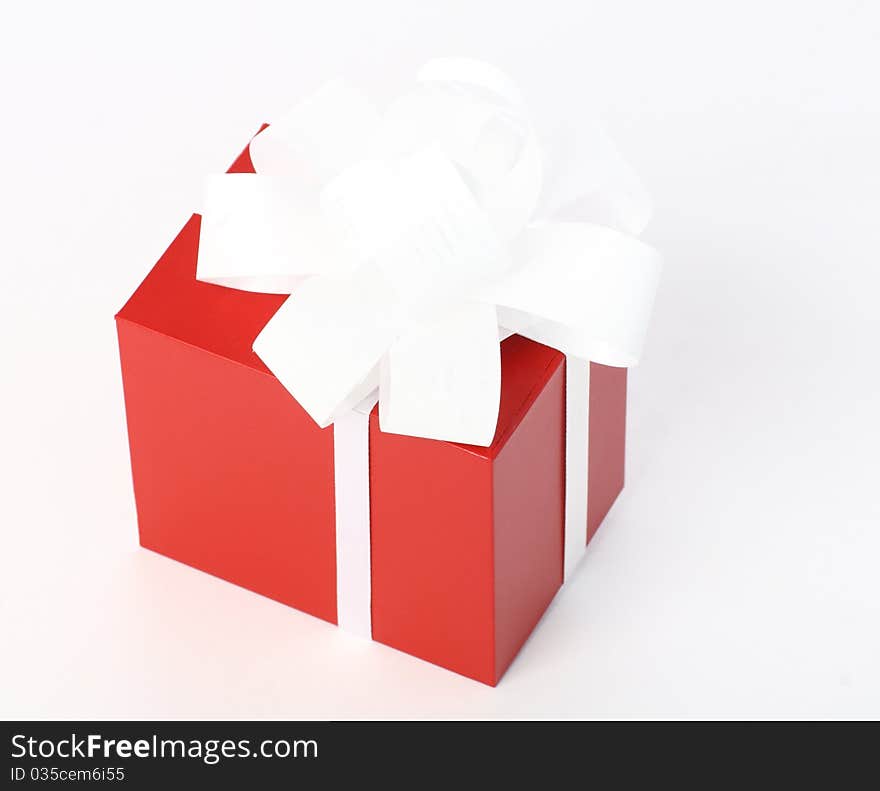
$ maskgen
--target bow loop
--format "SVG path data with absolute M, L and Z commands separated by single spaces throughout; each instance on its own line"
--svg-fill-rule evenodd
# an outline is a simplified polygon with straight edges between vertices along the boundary
M 560 350 L 569 355 L 616 367 L 629 367 L 637 363 L 644 340 L 660 273 L 660 256 L 654 249 L 634 238 L 608 227 L 579 222 L 548 222 L 534 225 L 527 230 L 517 250 L 518 265 L 505 277 L 484 290 L 480 297 L 502 309 L 501 321 L 512 325 L 520 334 Z
M 381 122 L 380 112 L 365 95 L 345 80 L 337 79 L 326 84 L 256 136 L 251 142 L 250 153 L 256 172 L 288 177 L 295 180 L 298 187 L 313 194 L 318 191 L 332 178 L 373 153 Z
M 436 146 L 459 167 L 466 182 L 485 211 L 499 236 L 507 242 L 517 235 L 532 215 L 540 197 L 542 173 L 542 161 L 536 135 L 515 85 L 502 73 L 487 65 L 461 59 L 442 59 L 428 64 L 421 70 L 416 88 L 393 103 L 386 116 L 381 137 L 395 153 L 409 153 L 427 145 Z

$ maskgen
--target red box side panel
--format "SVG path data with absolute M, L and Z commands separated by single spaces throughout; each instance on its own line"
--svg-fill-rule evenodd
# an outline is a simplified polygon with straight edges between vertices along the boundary
M 336 622 L 334 493 L 332 429 L 319 430 L 274 377 L 120 318 L 118 331 L 141 545 L 329 621 Z
M 624 486 L 626 415 L 627 369 L 590 363 L 590 388 L 588 482 L 589 488 L 587 524 L 587 542 L 591 539 Z
M 494 461 L 495 603 L 495 680 L 499 680 L 541 617 L 562 583 L 563 568 L 565 432 L 565 396 L 564 359 L 558 355 L 546 384 Z
M 372 586 L 373 639 L 486 683 L 494 682 L 492 543 L 492 480 L 491 461 L 452 444 L 383 433 L 379 429 L 377 412 L 372 413 L 370 429 Z

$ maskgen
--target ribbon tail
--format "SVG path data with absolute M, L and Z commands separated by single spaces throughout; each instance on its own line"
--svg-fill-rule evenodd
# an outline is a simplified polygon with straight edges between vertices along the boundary
M 661 267 L 661 258 L 654 249 L 634 238 L 607 227 L 582 223 L 547 223 L 531 226 L 525 233 L 515 254 L 520 264 L 504 279 L 483 289 L 480 298 L 498 305 L 500 324 L 534 340 L 554 347 L 568 355 L 612 366 L 628 367 L 636 364 L 640 356 L 653 304 Z
M 257 174 L 240 173 L 211 176 L 206 182 L 204 208 L 201 224 L 196 278 L 202 281 L 249 291 L 289 294 L 308 276 L 316 274 L 331 276 L 342 274 L 347 269 L 347 258 L 324 219 L 296 190 L 295 182 Z
M 448 313 L 410 328 L 391 348 L 381 367 L 380 388 L 380 425 L 382 431 L 489 447 L 495 434 L 499 407 L 501 377 L 497 317 L 493 306 L 475 303 L 465 303 Z
M 393 341 L 397 331 L 391 320 L 393 305 L 387 288 L 377 274 L 364 269 L 350 280 L 338 281 L 322 278 L 308 279 L 279 309 L 254 342 L 253 349 L 283 385 L 319 426 L 325 427 L 352 408 L 378 386 L 378 362 Z

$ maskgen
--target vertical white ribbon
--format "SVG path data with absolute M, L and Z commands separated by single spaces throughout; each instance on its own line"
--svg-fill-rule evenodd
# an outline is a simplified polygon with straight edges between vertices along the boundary
M 372 635 L 371 602 L 371 556 L 369 466 L 369 433 L 370 413 L 377 399 L 371 396 L 356 407 L 337 419 L 334 424 L 334 476 L 335 490 L 337 621 L 339 627 L 352 634 L 370 639 Z
M 565 436 L 565 501 L 563 582 L 568 581 L 586 552 L 588 480 L 590 361 L 567 355 L 566 360 Z

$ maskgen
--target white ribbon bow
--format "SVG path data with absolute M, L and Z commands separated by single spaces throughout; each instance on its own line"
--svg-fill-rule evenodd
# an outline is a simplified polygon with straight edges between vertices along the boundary
M 615 366 L 633 366 L 639 357 L 658 280 L 661 259 L 655 251 L 635 238 L 650 218 L 650 203 L 636 177 L 598 129 L 578 141 L 580 156 L 558 158 L 559 178 L 542 196 L 543 164 L 537 137 L 515 84 L 492 66 L 464 59 L 442 59 L 429 62 L 418 73 L 416 86 L 380 114 L 368 99 L 340 80 L 328 84 L 253 139 L 249 151 L 257 174 L 225 174 L 209 178 L 202 221 L 197 276 L 202 281 L 254 291 L 292 294 L 254 342 L 254 350 L 317 424 L 327 426 L 379 387 L 380 424 L 383 431 L 488 446 L 495 435 L 500 393 L 500 339 L 516 332 L 573 356 Z

